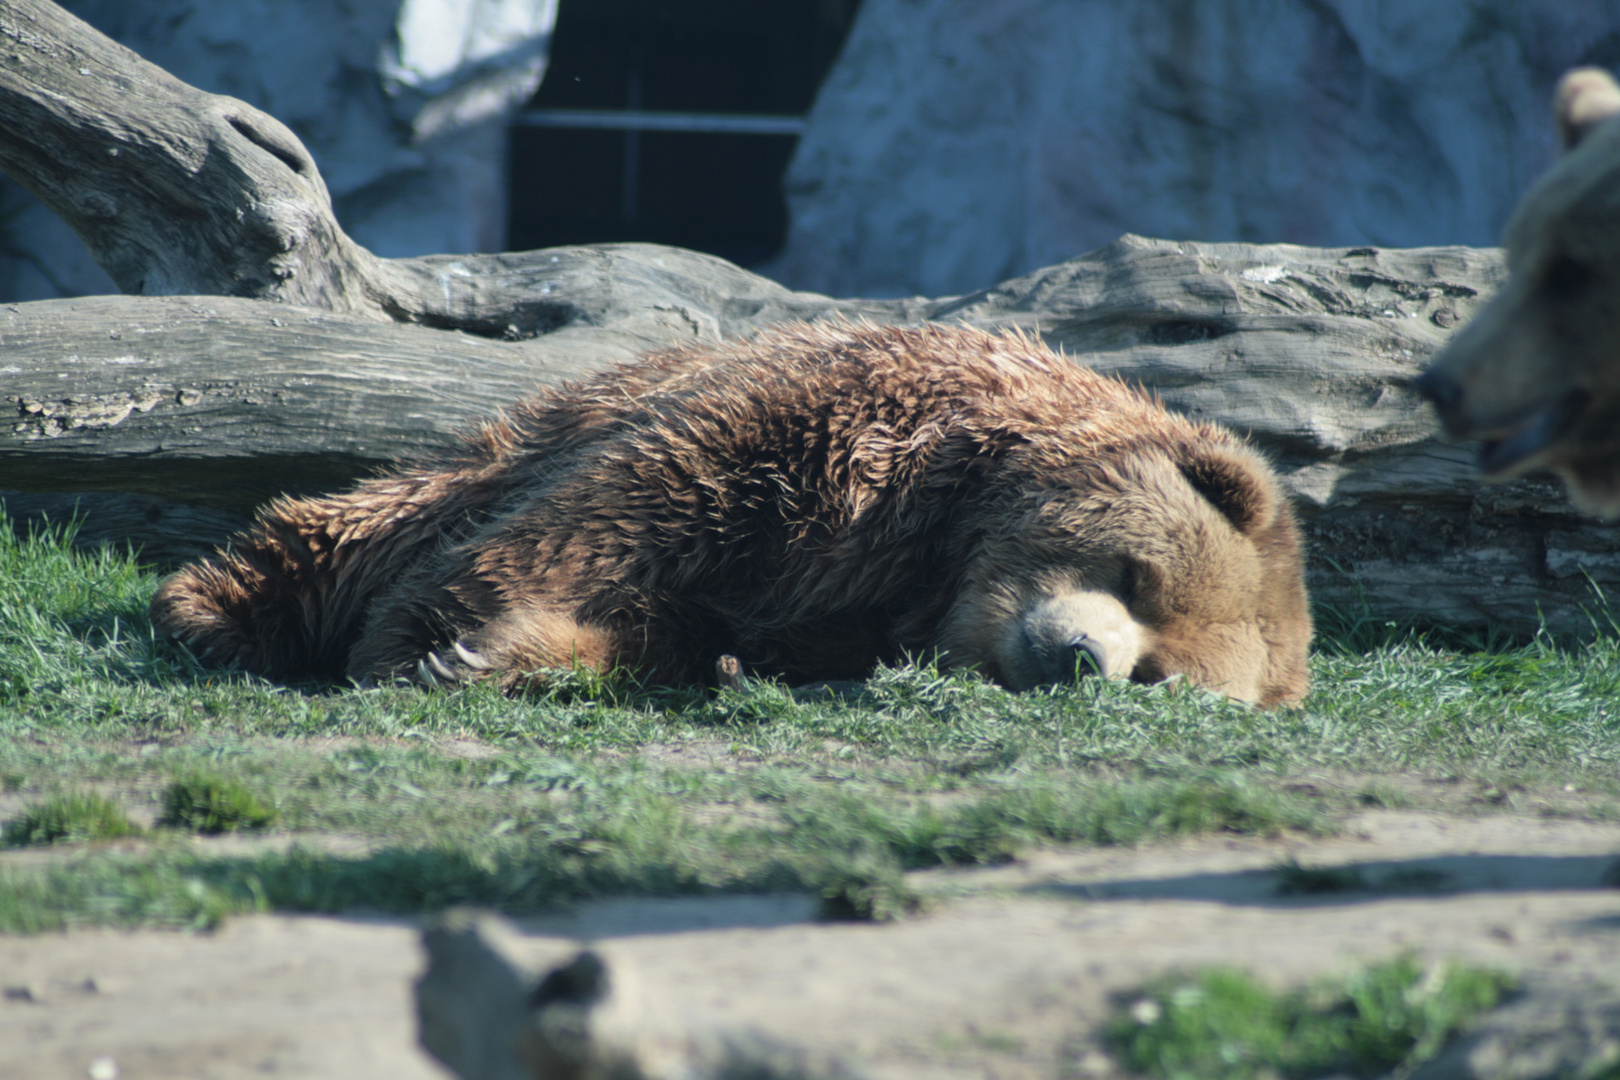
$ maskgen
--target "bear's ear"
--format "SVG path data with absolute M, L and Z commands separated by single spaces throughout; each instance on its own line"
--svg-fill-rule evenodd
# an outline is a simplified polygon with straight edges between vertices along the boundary
M 1576 68 L 1563 76 L 1556 91 L 1555 107 L 1561 144 L 1566 152 L 1573 149 L 1597 127 L 1620 112 L 1620 86 L 1603 68 Z
M 1262 468 L 1250 455 L 1207 446 L 1191 447 L 1178 463 L 1179 469 L 1196 491 L 1225 516 L 1240 532 L 1249 533 L 1269 523 L 1275 515 L 1276 495 Z

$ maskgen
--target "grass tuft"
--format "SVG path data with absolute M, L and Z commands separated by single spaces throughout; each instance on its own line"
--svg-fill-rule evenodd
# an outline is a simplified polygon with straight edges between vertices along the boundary
M 275 821 L 276 812 L 238 780 L 193 771 L 174 780 L 164 791 L 161 825 L 203 834 L 213 834 L 266 828 Z
M 27 809 L 24 813 L 0 826 L 0 847 L 9 848 L 114 839 L 135 835 L 140 832 L 116 803 L 96 793 L 71 793 L 54 796 Z
M 1105 1030 L 1105 1040 L 1121 1064 L 1132 1072 L 1165 1080 L 1252 1080 L 1266 1076 L 1300 1080 L 1337 1074 L 1368 1078 L 1407 1070 L 1432 1057 L 1482 1012 L 1495 1006 L 1514 983 L 1502 972 L 1445 962 L 1424 966 L 1411 956 L 1404 956 L 1304 990 L 1274 992 L 1244 972 L 1221 968 L 1165 978 L 1120 1003 L 1117 1015 Z
M 924 898 L 908 887 L 896 862 L 879 856 L 855 857 L 848 864 L 831 866 L 821 875 L 819 912 L 822 919 L 828 921 L 890 922 L 919 913 L 926 906 Z

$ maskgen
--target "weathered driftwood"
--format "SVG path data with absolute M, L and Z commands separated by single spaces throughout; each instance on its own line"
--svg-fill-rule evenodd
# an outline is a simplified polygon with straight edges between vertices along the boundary
M 576 314 L 549 300 L 544 285 L 552 266 L 531 253 L 379 259 L 342 232 L 315 161 L 297 137 L 276 119 L 237 99 L 210 94 L 181 82 L 47 0 L 3 0 L 0 4 L 0 166 L 72 226 L 123 293 L 134 295 L 214 295 L 253 298 L 335 311 L 366 321 L 414 323 L 499 338 L 526 337 L 552 329 Z
M 0 9 L 0 157 L 6 170 L 72 226 L 123 292 L 138 294 L 226 293 L 381 315 L 373 286 L 375 260 L 349 242 L 338 227 L 323 180 L 301 142 L 279 122 L 245 103 L 202 92 L 168 75 L 47 0 L 8 0 Z
M 1502 277 L 1499 253 L 1471 249 L 1325 250 L 1280 246 L 1182 244 L 1128 237 L 1102 250 L 969 296 L 934 300 L 839 301 L 787 290 L 716 259 L 675 249 L 630 245 L 526 253 L 527 295 L 540 295 L 559 315 L 550 331 L 510 341 L 362 321 L 333 314 L 232 298 L 92 298 L 0 307 L 0 387 L 18 412 L 0 431 L 0 484 L 14 513 L 86 511 L 86 538 L 132 540 L 159 561 L 185 557 L 217 541 L 256 504 L 277 491 L 310 492 L 346 482 L 404 452 L 433 452 L 463 426 L 537 387 L 662 345 L 741 334 L 784 319 L 851 316 L 883 321 L 954 320 L 1036 332 L 1084 362 L 1149 385 L 1173 408 L 1247 431 L 1274 456 L 1300 503 L 1312 544 L 1312 586 L 1320 596 L 1388 618 L 1403 617 L 1525 632 L 1545 618 L 1558 629 L 1582 630 L 1591 584 L 1620 588 L 1620 532 L 1574 515 L 1556 484 L 1539 480 L 1492 487 L 1477 480 L 1468 447 L 1445 444 L 1410 386 L 1429 354 Z
M 206 552 L 246 521 L 253 508 L 280 492 L 311 493 L 347 483 L 407 453 L 431 453 L 449 445 L 457 432 L 539 387 L 679 342 L 734 336 L 774 322 L 835 310 L 911 319 L 920 302 L 836 303 L 794 292 L 709 255 L 648 245 L 616 245 L 487 257 L 480 265 L 535 302 L 507 313 L 517 320 L 544 310 L 545 332 L 533 338 L 516 329 L 505 339 L 362 320 L 326 311 L 231 297 L 95 297 L 0 306 L 0 398 L 13 413 L 0 428 L 0 489 L 13 517 L 80 517 L 83 540 L 136 543 L 156 562 L 170 563 Z M 444 263 L 471 276 L 459 259 Z

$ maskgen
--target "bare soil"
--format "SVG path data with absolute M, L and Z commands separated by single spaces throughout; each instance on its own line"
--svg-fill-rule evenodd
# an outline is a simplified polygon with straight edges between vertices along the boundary
M 1454 957 L 1516 970 L 1532 985 L 1581 979 L 1620 981 L 1620 890 L 1607 883 L 1620 855 L 1620 824 L 1503 813 L 1472 817 L 1380 809 L 1354 818 L 1340 836 L 1326 839 L 1210 839 L 1173 845 L 1049 854 L 1004 867 L 918 874 L 915 883 L 935 900 L 923 916 L 890 925 L 816 923 L 809 898 L 782 896 L 599 902 L 556 916 L 522 921 L 501 945 L 536 968 L 566 958 L 580 941 L 593 941 L 664 1022 L 751 1027 L 858 1058 L 876 1078 L 1055 1078 L 1108 1072 L 1091 1039 L 1114 999 L 1168 968 L 1214 964 L 1240 965 L 1277 982 L 1302 980 L 1410 950 L 1425 958 Z M 315 1080 L 415 1080 L 445 1075 L 415 1047 L 409 985 L 422 964 L 414 925 L 405 921 L 275 916 L 235 919 L 213 934 L 93 931 L 0 940 L 0 1080 L 84 1079 L 95 1058 L 110 1057 L 128 1080 L 294 1076 Z M 1277 866 L 1289 858 L 1306 867 L 1355 867 L 1360 887 L 1318 894 L 1279 895 Z

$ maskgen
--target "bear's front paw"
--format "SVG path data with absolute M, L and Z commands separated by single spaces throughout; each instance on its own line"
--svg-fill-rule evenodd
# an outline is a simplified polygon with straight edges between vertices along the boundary
M 442 653 L 431 650 L 417 661 L 414 681 L 424 686 L 435 687 L 461 685 L 486 676 L 498 666 L 482 654 L 467 647 L 460 640 L 452 643 L 451 649 Z

